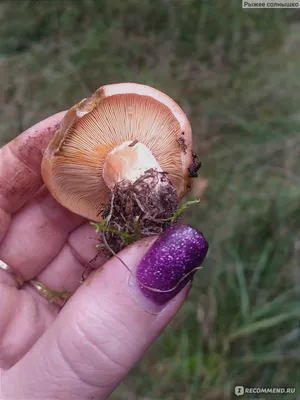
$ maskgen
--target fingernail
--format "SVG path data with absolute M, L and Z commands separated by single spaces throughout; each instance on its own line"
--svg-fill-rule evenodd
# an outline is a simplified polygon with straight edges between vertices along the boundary
M 208 250 L 208 243 L 202 234 L 191 227 L 180 224 L 174 224 L 164 232 L 148 251 L 139 264 L 136 271 L 136 276 L 137 284 L 142 294 L 149 300 L 155 304 L 160 306 L 165 304 L 178 294 L 189 281 L 191 281 L 195 273 L 195 269 L 200 266 L 204 259 Z

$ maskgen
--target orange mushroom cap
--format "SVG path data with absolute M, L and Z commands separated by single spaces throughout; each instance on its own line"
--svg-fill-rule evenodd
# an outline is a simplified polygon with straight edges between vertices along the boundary
M 112 186 L 122 179 L 130 179 L 137 176 L 136 171 L 142 172 L 151 167 L 166 173 L 175 189 L 179 200 L 185 195 L 190 178 L 188 168 L 193 161 L 192 150 L 192 132 L 190 124 L 182 109 L 168 95 L 148 86 L 131 83 L 121 83 L 100 87 L 90 98 L 82 100 L 68 111 L 45 152 L 42 163 L 42 176 L 47 187 L 58 202 L 73 212 L 95 221 L 101 220 L 100 211 L 109 200 Z

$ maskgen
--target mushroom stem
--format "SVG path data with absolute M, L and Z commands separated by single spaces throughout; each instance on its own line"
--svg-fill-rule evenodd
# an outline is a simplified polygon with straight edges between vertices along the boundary
M 106 157 L 103 167 L 103 177 L 108 187 L 112 189 L 119 183 L 126 180 L 133 183 L 146 173 L 146 171 L 152 169 L 158 172 L 163 172 L 159 164 L 149 149 L 143 144 L 136 141 L 126 141 L 114 148 Z
M 150 150 L 143 144 L 136 141 L 126 141 L 111 151 L 106 158 L 103 169 L 103 177 L 107 185 L 111 190 L 111 199 L 110 204 L 103 212 L 102 217 L 107 219 L 110 228 L 130 235 L 137 239 L 140 237 L 149 236 L 161 233 L 170 223 L 172 217 L 178 206 L 178 198 L 176 190 L 172 184 L 166 172 L 164 172 Z M 106 235 L 106 241 L 110 249 L 116 252 L 120 251 L 126 244 L 122 238 L 114 233 L 108 232 Z

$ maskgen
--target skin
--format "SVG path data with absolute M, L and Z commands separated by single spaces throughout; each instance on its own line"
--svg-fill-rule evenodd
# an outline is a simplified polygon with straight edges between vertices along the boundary
M 24 133 L 0 150 L 0 258 L 23 276 L 25 280 L 36 279 L 53 290 L 67 290 L 75 293 L 62 309 L 46 301 L 27 282 L 18 290 L 15 280 L 0 268 L 0 396 L 2 400 L 16 398 L 24 400 L 47 399 L 55 400 L 104 399 L 117 387 L 179 309 L 188 293 L 190 284 L 155 313 L 145 312 L 148 307 L 137 286 L 127 287 L 130 273 L 118 259 L 112 258 L 107 263 L 104 255 L 98 258 L 95 266 L 104 267 L 94 272 L 83 285 L 79 283 L 85 264 L 96 255 L 95 245 L 96 240 L 93 228 L 82 218 L 71 213 L 56 202 L 43 186 L 40 171 L 42 152 L 53 134 L 64 113 L 59 113 L 41 122 Z M 138 242 L 122 251 L 122 259 L 133 268 L 137 266 L 155 239 Z

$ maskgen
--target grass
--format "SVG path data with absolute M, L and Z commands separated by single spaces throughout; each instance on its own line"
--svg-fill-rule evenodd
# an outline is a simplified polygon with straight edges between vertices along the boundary
M 201 203 L 186 210 L 187 220 L 204 232 L 210 242 L 210 250 L 203 271 L 199 272 L 190 296 L 180 313 L 113 396 L 113 400 L 178 400 L 217 400 L 233 398 L 233 385 L 256 386 L 296 387 L 299 394 L 300 316 L 299 260 L 300 256 L 300 199 L 299 170 L 300 138 L 299 134 L 300 72 L 298 13 L 289 14 L 281 10 L 242 10 L 239 3 L 234 1 L 159 0 L 97 1 L 32 2 L 15 0 L 13 4 L 4 0 L 0 5 L 0 45 L 1 115 L 0 139 L 3 143 L 31 124 L 52 113 L 70 106 L 104 83 L 128 80 L 149 84 L 166 91 L 182 105 L 190 117 L 202 162 L 201 177 L 207 179 L 209 185 L 201 197 Z

